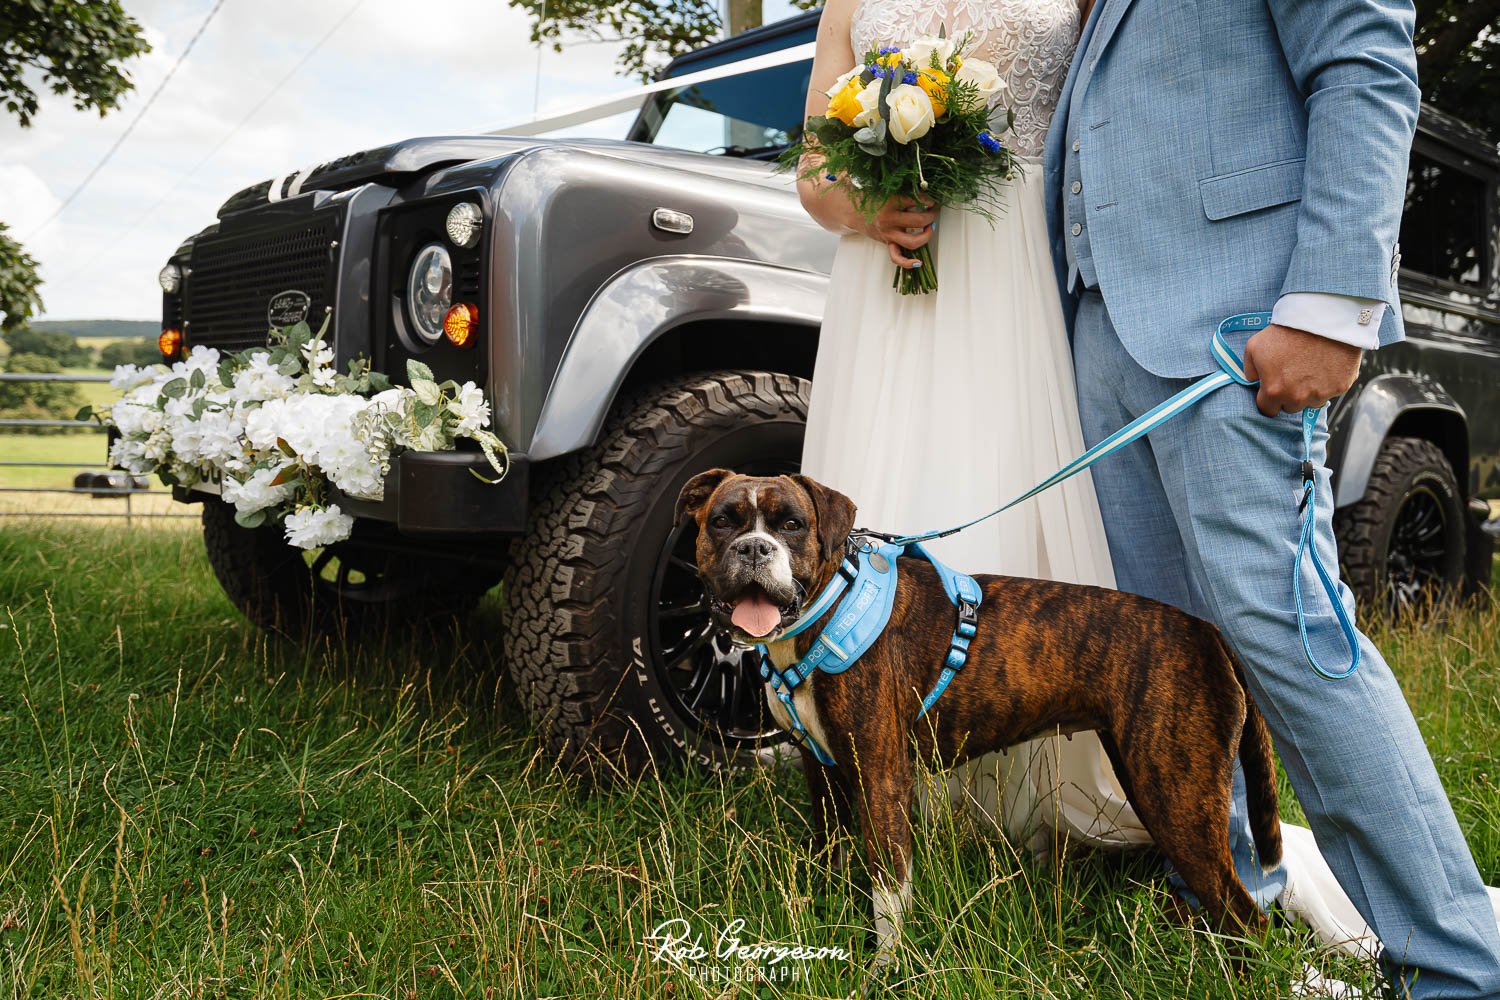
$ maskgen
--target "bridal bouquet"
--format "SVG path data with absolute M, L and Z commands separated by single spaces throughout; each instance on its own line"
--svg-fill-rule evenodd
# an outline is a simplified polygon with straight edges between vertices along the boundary
M 822 177 L 845 186 L 855 207 L 870 220 L 892 196 L 926 196 L 940 205 L 959 205 L 993 222 L 1004 183 L 1014 178 L 1016 162 L 999 135 L 1013 125 L 1014 112 L 997 103 L 1006 86 L 991 63 L 963 55 L 972 37 L 967 34 L 955 41 L 942 32 L 898 46 L 888 45 L 871 51 L 829 88 L 827 114 L 807 118 L 802 139 L 785 152 L 780 165 L 798 170 L 800 177 Z M 903 294 L 928 293 L 938 286 L 928 245 L 913 252 L 921 267 L 898 268 L 893 285 Z
M 236 521 L 247 528 L 280 519 L 289 544 L 313 549 L 347 539 L 354 521 L 332 500 L 330 486 L 353 498 L 381 500 L 391 459 L 401 450 L 452 450 L 458 437 L 476 441 L 499 478 L 506 474 L 506 448 L 488 428 L 490 412 L 481 389 L 471 383 L 437 382 L 429 368 L 414 360 L 408 362 L 408 386 L 396 387 L 362 360 L 352 361 L 345 375 L 333 369 L 333 352 L 323 339 L 328 323 L 315 335 L 305 323 L 271 332 L 269 346 L 227 355 L 199 345 L 176 364 L 116 367 L 111 385 L 124 391 L 119 401 L 95 414 L 86 406 L 79 419 L 93 416 L 120 433 L 109 450 L 111 464 L 134 474 L 156 473 L 165 484 L 186 486 L 218 481 L 222 499 L 236 507 Z

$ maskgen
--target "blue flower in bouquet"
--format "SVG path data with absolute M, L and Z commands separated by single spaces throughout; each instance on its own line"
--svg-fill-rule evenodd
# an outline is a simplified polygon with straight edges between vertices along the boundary
M 1003 147 L 1002 143 L 990 130 L 986 130 L 978 134 L 977 139 L 980 146 L 990 153 L 998 153 Z

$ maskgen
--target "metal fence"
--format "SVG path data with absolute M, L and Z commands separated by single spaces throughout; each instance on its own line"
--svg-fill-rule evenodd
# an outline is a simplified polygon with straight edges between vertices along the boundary
M 0 470 L 11 468 L 71 468 L 78 473 L 72 487 L 41 487 L 5 485 L 0 477 L 0 494 L 18 494 L 41 505 L 29 504 L 22 509 L 0 509 L 0 517 L 119 518 L 130 524 L 137 518 L 194 518 L 197 514 L 145 508 L 133 503 L 133 498 L 170 496 L 170 490 L 136 485 L 135 477 L 108 468 L 107 446 L 103 427 L 92 421 L 48 419 L 0 418 Z M 98 436 L 101 442 L 99 464 L 80 465 L 76 462 L 14 460 L 6 455 L 6 443 L 17 440 L 14 428 L 72 428 Z M 83 375 L 59 373 L 22 373 L 0 372 L 0 383 L 108 383 L 110 375 Z M 59 510 L 44 501 L 57 495 L 86 497 L 92 499 L 124 499 L 124 510 L 91 511 Z M 97 478 L 89 484 L 79 483 L 86 475 Z

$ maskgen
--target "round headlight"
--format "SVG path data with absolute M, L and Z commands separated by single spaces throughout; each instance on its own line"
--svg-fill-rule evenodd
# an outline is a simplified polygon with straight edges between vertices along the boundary
M 407 288 L 407 305 L 408 315 L 417 336 L 426 344 L 435 344 L 443 335 L 444 318 L 452 303 L 452 269 L 450 255 L 444 247 L 434 243 L 426 246 L 419 251 L 412 265 Z
M 449 239 L 458 247 L 468 249 L 478 245 L 482 224 L 482 212 L 478 206 L 470 202 L 461 202 L 453 206 L 448 214 L 445 228 Z
M 175 264 L 168 264 L 160 270 L 158 277 L 159 285 L 165 293 L 171 294 L 177 292 L 181 286 L 181 271 Z

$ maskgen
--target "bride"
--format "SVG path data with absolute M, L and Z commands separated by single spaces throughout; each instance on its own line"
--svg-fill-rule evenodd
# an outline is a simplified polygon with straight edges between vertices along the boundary
M 1048 245 L 1041 163 L 1043 145 L 1091 0 L 827 0 L 819 30 L 806 114 L 823 114 L 827 88 L 866 51 L 945 30 L 950 38 L 972 31 L 971 54 L 994 63 L 1007 86 L 1000 98 L 1015 111 L 1015 128 L 1004 135 L 1023 172 L 1005 191 L 1006 213 L 993 225 L 972 213 L 893 198 L 870 222 L 856 211 L 839 184 L 817 171 L 798 183 L 803 205 L 820 225 L 840 235 L 816 362 L 801 471 L 856 500 L 860 526 L 907 534 L 960 523 L 1035 485 L 1083 451 L 1070 348 Z M 1150 835 L 1133 812 L 1093 732 L 1040 739 L 966 764 L 947 777 L 947 794 L 1014 841 L 1042 854 L 1065 844 L 1121 849 L 1150 843 Z M 960 534 L 927 543 L 938 557 L 967 572 L 995 573 L 1115 587 L 1100 509 L 1087 473 Z M 1371 955 L 1379 945 L 1329 871 L 1306 828 L 1286 826 L 1286 882 L 1257 895 L 1263 907 L 1278 888 L 1280 905 L 1307 921 L 1326 945 Z M 940 279 L 937 292 L 899 296 L 891 287 L 891 265 L 912 266 L 902 252 L 929 244 Z

